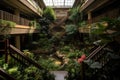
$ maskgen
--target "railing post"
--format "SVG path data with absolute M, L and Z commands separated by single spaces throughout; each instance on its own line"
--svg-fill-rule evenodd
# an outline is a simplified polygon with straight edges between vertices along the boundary
M 0 19 L 3 19 L 3 11 L 0 10 Z
M 5 41 L 5 63 L 9 62 L 8 61 L 8 54 L 9 44 L 9 40 L 7 38 Z
M 81 70 L 80 77 L 81 75 L 81 80 L 85 80 L 85 66 L 83 61 L 81 64 Z

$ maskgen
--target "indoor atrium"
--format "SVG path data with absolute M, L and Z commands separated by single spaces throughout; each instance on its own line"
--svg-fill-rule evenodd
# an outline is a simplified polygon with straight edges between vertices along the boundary
M 120 80 L 120 0 L 0 0 L 0 80 Z

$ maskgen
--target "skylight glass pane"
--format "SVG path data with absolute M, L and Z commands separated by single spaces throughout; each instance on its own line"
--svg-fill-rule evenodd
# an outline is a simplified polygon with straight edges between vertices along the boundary
M 46 6 L 48 6 L 60 8 L 62 7 L 62 8 L 66 7 L 64 8 L 68 7 L 68 8 L 72 7 L 75 1 L 76 0 L 43 0 Z
M 63 6 L 64 4 L 64 0 L 53 0 L 54 2 L 54 6 Z
M 75 0 L 65 0 L 65 6 L 69 6 L 72 7 L 74 3 Z
M 52 0 L 44 0 L 45 5 L 48 6 L 53 6 L 53 4 Z

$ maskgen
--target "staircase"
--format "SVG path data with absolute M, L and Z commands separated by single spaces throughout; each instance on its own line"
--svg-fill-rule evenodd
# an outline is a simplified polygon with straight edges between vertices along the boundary
M 27 66 L 33 65 L 39 69 L 43 69 L 41 66 L 31 59 L 25 55 L 24 54 L 23 52 L 22 52 L 18 49 L 12 45 L 10 45 L 9 49 L 10 53 L 9 53 L 11 57 L 17 61 L 18 62 L 19 62 L 24 65 Z
M 23 54 L 25 53 L 22 52 L 18 49 L 12 45 L 10 43 L 9 48 L 9 54 L 12 59 L 13 63 L 14 62 L 13 67 L 15 65 L 20 66 L 21 66 L 21 69 L 22 67 L 21 74 L 23 71 L 22 70 L 24 70 L 24 69 L 29 67 L 32 66 L 37 68 L 38 72 L 44 70 L 45 73 L 49 73 L 49 71 L 45 69 L 40 65 L 34 61 L 30 58 Z M 6 78 L 8 80 L 16 80 L 16 79 L 12 77 L 2 69 L 0 68 L 0 80 L 3 80 L 1 78 Z M 39 75 L 36 73 L 35 73 L 35 75 Z M 13 60 L 14 60 L 15 61 L 13 61 Z M 19 65 L 19 64 L 20 64 L 21 65 Z M 37 77 L 38 76 L 36 76 L 36 77 Z M 36 79 L 36 78 L 35 77 L 35 79 Z
M 7 63 L 8 52 L 7 49 L 9 45 L 9 43 L 8 39 L 4 40 L 0 40 L 0 56 L 5 55 L 5 62 Z
M 61 34 L 59 35 L 63 36 L 65 33 L 65 29 L 64 25 L 65 27 L 64 23 L 68 18 L 68 16 L 66 16 L 61 19 L 56 20 L 55 22 L 50 25 L 50 31 L 52 35 L 55 35 L 57 32 Z
M 3 70 L 4 69 L 0 68 L 0 80 L 17 80 L 14 78 Z
M 95 62 L 99 62 L 101 64 L 102 68 L 98 69 L 91 70 L 93 71 L 92 74 L 93 74 L 90 79 L 87 79 L 88 80 L 103 80 L 101 79 L 106 80 L 119 80 L 120 78 L 120 77 L 115 75 L 115 74 L 117 70 L 113 71 L 110 69 L 114 68 L 112 69 L 116 68 L 114 69 L 120 69 L 118 67 L 120 67 L 120 60 L 119 62 L 120 58 L 119 54 L 120 56 L 120 51 L 116 53 L 114 52 L 113 51 L 110 47 L 111 43 L 107 44 L 105 44 L 101 46 L 99 46 L 92 52 L 91 53 L 86 59 L 87 60 L 91 60 Z M 81 69 L 83 69 L 82 72 L 82 80 L 86 80 L 86 72 L 85 74 L 86 69 L 85 68 L 85 64 L 84 63 L 82 64 L 84 68 Z M 116 66 L 113 65 L 117 65 L 117 68 Z M 118 79 L 115 79 L 116 78 Z

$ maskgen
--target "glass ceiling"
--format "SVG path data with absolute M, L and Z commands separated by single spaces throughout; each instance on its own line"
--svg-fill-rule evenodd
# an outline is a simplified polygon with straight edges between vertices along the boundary
M 43 0 L 46 6 L 49 6 L 55 8 L 71 8 L 73 5 L 75 1 L 76 0 Z

